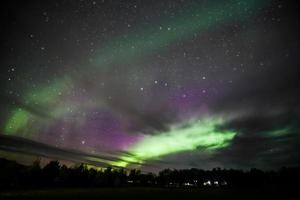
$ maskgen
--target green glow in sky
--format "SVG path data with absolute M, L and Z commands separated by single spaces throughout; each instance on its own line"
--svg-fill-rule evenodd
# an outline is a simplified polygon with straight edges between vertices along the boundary
M 11 118 L 7 122 L 5 127 L 4 130 L 6 134 L 13 134 L 17 132 L 25 126 L 26 126 L 29 119 L 31 115 L 30 113 L 22 109 L 16 109 L 12 114 Z
M 236 134 L 234 131 L 226 130 L 218 130 L 218 126 L 222 124 L 222 120 L 218 119 L 208 118 L 209 119 L 198 120 L 192 121 L 186 124 L 182 124 L 175 126 L 171 127 L 169 131 L 164 132 L 153 135 L 146 135 L 143 140 L 135 144 L 128 149 L 129 155 L 123 156 L 121 157 L 121 161 L 112 163 L 117 166 L 124 167 L 131 163 L 142 163 L 147 160 L 153 159 L 170 154 L 178 152 L 189 151 L 195 150 L 199 148 L 203 148 L 205 150 L 213 150 L 223 148 L 229 145 L 231 140 L 233 139 Z
M 290 127 L 286 127 L 284 128 L 280 128 L 264 132 L 263 135 L 267 137 L 279 137 L 288 135 L 290 132 Z
M 49 106 L 49 105 L 57 103 L 57 101 L 61 95 L 63 95 L 67 87 L 70 83 L 70 78 L 66 77 L 65 78 L 53 80 L 53 82 L 49 85 L 40 87 L 36 89 L 29 92 L 24 99 L 27 104 L 31 105 L 35 104 L 33 105 Z
M 237 0 L 230 1 L 225 1 L 222 3 L 215 4 L 211 3 L 211 5 L 207 7 L 191 6 L 181 13 L 169 19 L 163 19 L 159 25 L 157 26 L 146 27 L 141 30 L 139 34 L 129 34 L 125 36 L 121 36 L 111 40 L 101 49 L 100 48 L 94 61 L 94 63 L 97 67 L 106 68 L 112 64 L 122 64 L 135 62 L 147 55 L 157 51 L 158 50 L 162 50 L 170 46 L 175 42 L 193 37 L 193 35 L 215 28 L 232 20 L 243 20 L 251 15 L 266 1 L 250 0 L 241 1 Z
M 47 86 L 41 87 L 32 91 L 25 95 L 24 100 L 25 104 L 31 107 L 36 107 L 44 111 L 47 115 L 56 116 L 63 108 L 58 105 L 59 101 L 59 97 L 64 94 L 70 82 L 70 78 L 63 78 L 65 79 L 56 80 L 51 84 Z M 35 127 L 41 125 L 42 119 L 38 116 L 36 116 L 28 111 L 24 109 L 20 108 L 16 108 L 11 114 L 7 121 L 4 129 L 4 133 L 12 135 L 17 134 L 25 135 L 26 129 L 29 124 L 31 120 L 40 123 L 35 123 Z M 30 131 L 33 132 L 33 130 Z M 18 133 L 21 132 L 23 133 Z

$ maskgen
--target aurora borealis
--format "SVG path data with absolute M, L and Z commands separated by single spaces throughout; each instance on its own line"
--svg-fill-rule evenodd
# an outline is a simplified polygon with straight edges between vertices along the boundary
M 82 162 L 96 166 L 137 167 L 148 170 L 163 168 L 199 167 L 276 168 L 284 165 L 291 166 L 300 164 L 299 154 L 299 81 L 297 75 L 299 44 L 298 3 L 269 0 L 196 1 L 192 0 L 158 1 L 94 1 L 90 0 L 56 1 L 7 1 L 7 6 L 1 10 L 4 27 L 1 31 L 1 108 L 0 129 L 3 140 L 0 144 L 0 156 L 28 163 L 40 156 L 75 162 Z
M 141 163 L 145 160 L 148 160 L 152 158 L 156 158 L 161 156 L 183 151 L 191 151 L 197 149 L 197 148 L 214 149 L 222 148 L 227 146 L 230 140 L 234 137 L 236 133 L 228 131 L 227 132 L 223 132 L 215 130 L 217 124 L 219 120 L 212 120 L 206 119 L 204 122 L 200 121 L 191 122 L 190 124 L 186 124 L 178 127 L 172 127 L 166 132 L 160 133 L 153 136 L 146 136 L 142 141 L 135 144 L 128 150 L 131 155 L 122 157 L 122 162 L 112 163 L 118 166 L 119 165 L 125 167 L 131 162 L 136 163 Z

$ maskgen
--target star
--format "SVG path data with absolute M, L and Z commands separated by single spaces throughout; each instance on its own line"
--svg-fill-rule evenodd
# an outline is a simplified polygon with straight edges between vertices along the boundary
M 0 125 L 1 133 L 8 137 L 16 137 L 45 144 L 53 148 L 57 145 L 64 150 L 73 149 L 78 146 L 82 156 L 95 151 L 99 157 L 108 151 L 118 166 L 132 168 L 137 167 L 131 163 L 138 163 L 141 170 L 152 171 L 154 163 L 157 169 L 167 166 L 171 168 L 194 167 L 209 169 L 214 167 L 263 168 L 272 169 L 287 165 L 295 166 L 299 164 L 299 140 L 296 133 L 300 129 L 299 120 L 299 79 L 298 75 L 300 44 L 298 25 L 299 3 L 243 0 L 239 1 L 215 1 L 191 0 L 187 2 L 170 0 L 160 1 L 78 1 L 74 2 L 53 0 L 41 3 L 27 2 L 25 8 L 19 11 L 13 1 L 7 1 L 3 12 L 0 36 L 5 39 L 1 58 L 0 89 Z M 1 150 L 2 156 L 30 163 L 33 156 L 14 156 Z M 75 159 L 70 155 L 70 161 L 87 162 L 86 157 L 80 156 Z M 112 165 L 112 160 L 103 160 L 105 166 Z M 273 151 L 271 155 L 267 153 L 276 146 L 281 152 Z M 18 147 L 11 142 L 10 150 Z

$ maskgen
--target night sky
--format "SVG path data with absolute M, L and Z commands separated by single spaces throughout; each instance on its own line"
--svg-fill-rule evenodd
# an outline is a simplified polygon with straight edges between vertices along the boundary
M 194 0 L 101 1 L 85 0 L 17 1 L 2 1 L 1 9 L 0 46 L 0 156 L 22 162 L 31 162 L 39 156 L 78 163 L 82 162 L 96 166 L 137 167 L 147 170 L 167 168 L 200 168 L 209 169 L 214 167 L 278 169 L 283 166 L 295 166 L 300 164 L 300 113 L 299 76 L 300 28 L 300 3 L 291 1 L 263 0 L 234 0 L 224 1 Z

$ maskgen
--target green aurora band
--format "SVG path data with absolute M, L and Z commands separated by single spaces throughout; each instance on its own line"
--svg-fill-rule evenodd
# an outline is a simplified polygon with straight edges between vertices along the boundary
M 65 93 L 68 87 L 71 83 L 70 77 L 66 77 L 62 79 L 56 80 L 48 86 L 40 87 L 35 90 L 28 93 L 23 100 L 24 104 L 31 107 L 37 107 L 52 118 L 56 118 L 66 113 L 66 106 L 61 104 L 63 103 L 60 100 L 61 95 Z M 32 113 L 24 108 L 19 107 L 14 109 L 4 128 L 4 133 L 8 135 L 13 135 L 18 134 L 18 136 L 27 136 L 33 134 L 35 130 L 26 130 L 27 127 L 32 129 L 32 126 L 29 126 L 30 123 L 34 123 L 35 129 L 38 126 L 49 124 L 49 119 L 44 119 Z
M 32 114 L 25 110 L 21 108 L 17 108 L 19 109 L 15 109 L 11 115 L 11 116 L 7 122 L 5 127 L 4 129 L 4 133 L 9 135 L 17 133 L 20 130 L 24 128 L 27 124 L 29 119 L 32 115 Z
M 229 130 L 222 130 L 219 128 L 223 123 L 222 119 L 209 118 L 205 118 L 201 120 L 193 120 L 187 123 L 178 125 L 171 127 L 169 131 L 164 132 L 153 135 L 146 135 L 143 139 L 132 146 L 128 150 L 128 155 L 121 156 L 119 161 L 110 163 L 113 165 L 121 167 L 126 167 L 130 164 L 143 164 L 145 161 L 158 158 L 166 155 L 178 152 L 190 151 L 202 148 L 205 150 L 215 150 L 223 148 L 228 146 L 236 134 L 236 132 Z
M 197 34 L 214 29 L 220 25 L 224 25 L 233 21 L 239 22 L 246 19 L 255 13 L 255 12 L 259 7 L 264 5 L 269 1 L 261 0 L 233 0 L 229 1 L 225 1 L 216 3 L 210 3 L 205 9 L 196 4 L 195 6 L 191 5 L 186 8 L 184 12 L 178 14 L 171 18 L 161 21 L 160 26 L 148 27 L 142 28 L 139 34 L 130 34 L 117 37 L 102 45 L 105 47 L 99 50 L 98 50 L 95 58 L 92 62 L 96 67 L 100 67 L 102 69 L 106 69 L 113 64 L 131 64 L 135 63 L 145 56 L 150 55 L 154 52 L 160 51 L 165 49 L 176 42 L 190 38 Z
M 286 136 L 290 134 L 292 132 L 291 127 L 282 127 L 284 128 L 279 128 L 267 131 L 262 133 L 263 136 L 266 137 L 279 137 Z

